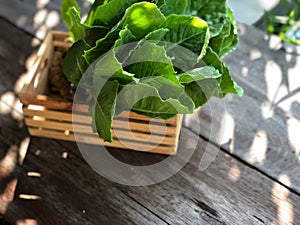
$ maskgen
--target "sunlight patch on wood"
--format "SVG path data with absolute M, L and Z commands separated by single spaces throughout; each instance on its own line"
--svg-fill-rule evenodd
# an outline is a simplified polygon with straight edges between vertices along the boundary
M 41 42 L 39 39 L 35 38 L 34 37 L 31 41 L 31 47 L 34 47 L 32 48 L 39 46 Z
M 260 59 L 262 56 L 262 52 L 260 50 L 256 49 L 252 49 L 251 51 L 250 49 L 250 60 L 252 60 L 252 61 Z
M 36 28 L 40 27 L 41 24 L 43 24 L 46 18 L 48 13 L 47 9 L 42 9 L 40 10 L 34 15 L 33 20 L 33 27 Z
M 19 153 L 19 164 L 22 165 L 26 156 L 28 148 L 30 141 L 30 137 L 25 138 L 22 142 L 21 142 L 18 153 Z
M 272 200 L 277 206 L 277 214 L 279 225 L 294 224 L 294 210 L 292 202 L 289 199 L 289 194 L 290 194 L 289 190 L 285 188 L 281 185 L 279 183 L 275 183 L 272 190 Z M 280 181 L 290 185 L 291 184 L 290 179 L 287 175 L 281 175 L 279 178 Z
M 222 121 L 220 124 L 220 130 L 224 131 L 223 132 L 223 135 L 222 142 L 219 143 L 229 143 L 229 148 L 231 152 L 234 148 L 235 126 L 235 122 L 234 118 L 230 113 L 226 112 L 225 113 L 223 116 Z
M 48 4 L 50 0 L 37 0 L 36 2 L 36 6 L 38 9 L 45 8 L 43 7 L 47 6 L 47 4 Z
M 16 96 L 15 96 L 14 92 L 10 91 L 8 91 L 6 92 L 0 96 L 0 114 L 6 115 L 7 114 L 11 113 L 13 105 L 14 104 L 16 100 Z
M 274 108 L 271 102 L 267 101 L 266 101 L 262 103 L 261 106 L 261 113 L 264 119 L 266 120 L 272 118 L 274 115 Z
M 267 149 L 268 145 L 268 139 L 266 131 L 262 130 L 258 130 L 252 142 L 252 144 L 250 148 L 249 149 L 249 153 L 247 153 L 248 157 L 246 158 L 248 159 L 250 163 L 263 163 L 263 162 L 266 158 Z
M 18 149 L 17 145 L 11 145 L 5 156 L 0 162 L 0 178 L 8 177 L 14 170 L 16 166 L 17 160 L 17 153 Z
M 44 111 L 45 109 L 45 107 L 37 105 L 29 105 L 28 108 L 30 110 Z
M 245 78 L 246 77 L 248 76 L 249 68 L 245 66 L 242 68 L 242 74 Z
M 16 99 L 16 100 L 13 106 L 13 111 L 12 109 L 11 115 L 13 118 L 14 119 L 18 121 L 22 121 L 23 120 L 23 116 L 22 107 L 23 106 L 19 99 Z
M 35 153 L 36 156 L 40 155 L 41 151 L 40 149 L 37 149 Z
M 240 171 L 239 167 L 237 165 L 233 165 L 230 169 L 228 173 L 228 177 L 231 181 L 235 182 L 239 180 L 241 172 Z
M 63 152 L 62 154 L 62 158 L 65 159 L 67 159 L 68 155 L 68 153 L 67 152 Z
M 13 200 L 14 199 L 14 195 L 18 181 L 16 178 L 15 178 L 10 181 L 10 182 L 6 184 L 3 190 L 1 190 L 0 197 L 0 203 L 1 201 L 0 208 L 0 212 L 4 214 L 5 214 L 6 210 L 9 205 Z
M 28 194 L 19 194 L 19 196 L 17 196 L 21 199 L 28 200 L 37 200 L 41 199 L 40 196 L 36 195 Z
M 15 84 L 14 89 L 15 93 L 19 93 L 24 85 L 27 79 L 27 73 L 24 73 L 20 76 L 19 77 Z
M 41 173 L 37 172 L 29 171 L 28 173 L 27 171 L 27 176 L 32 177 L 41 177 Z
M 25 219 L 23 220 L 18 220 L 16 223 L 16 225 L 38 225 L 37 221 L 33 219 Z
M 288 138 L 291 146 L 297 155 L 299 155 L 300 151 L 300 140 L 299 136 L 300 126 L 300 121 L 294 118 L 289 118 L 291 119 L 287 120 L 288 134 Z
M 270 49 L 273 50 L 277 51 L 281 49 L 283 45 L 282 42 L 282 40 L 276 35 L 266 35 L 267 37 L 267 39 L 269 46 Z
M 286 90 L 283 90 L 282 85 L 281 87 L 281 82 L 283 78 L 283 76 L 281 68 L 277 63 L 272 60 L 271 60 L 267 62 L 265 66 L 265 73 L 264 71 L 267 88 L 267 90 L 266 88 L 268 98 L 271 102 L 275 102 L 276 100 L 280 99 L 280 97 L 287 94 Z
M 49 12 L 47 17 L 45 23 L 48 28 L 52 28 L 58 25 L 60 21 L 60 16 L 58 12 L 53 10 L 54 11 Z
M 37 116 L 33 116 L 33 120 L 36 121 L 45 121 L 46 120 L 45 117 Z
M 40 26 L 37 30 L 35 34 L 37 38 L 42 39 L 44 39 L 46 35 L 48 30 L 46 24 L 45 26 L 44 24 Z

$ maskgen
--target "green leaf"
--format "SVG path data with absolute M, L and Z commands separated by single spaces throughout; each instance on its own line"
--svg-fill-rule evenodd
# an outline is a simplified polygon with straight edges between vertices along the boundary
M 219 70 L 219 71 L 222 75 L 219 80 L 221 91 L 217 96 L 219 97 L 223 97 L 228 93 L 238 94 L 240 96 L 244 95 L 243 94 L 243 89 L 240 87 L 233 81 L 229 71 L 228 67 L 226 67 L 217 54 L 210 48 L 208 48 L 206 54 L 203 59 L 206 64 L 214 67 Z
M 137 39 L 141 39 L 142 38 L 149 33 L 161 27 L 161 25 L 165 22 L 166 18 L 164 16 L 160 11 L 155 4 L 147 2 L 141 2 L 139 3 L 134 4 L 127 9 L 125 14 L 123 18 L 122 19 L 121 24 L 124 26 L 122 27 L 127 26 L 128 28 Z
M 88 31 L 89 33 L 89 27 L 83 24 L 81 24 L 81 20 L 80 9 L 75 0 L 63 0 L 62 5 L 62 17 L 64 21 L 68 27 L 69 31 L 69 34 L 72 40 L 75 42 L 81 39 L 85 38 L 86 35 Z
M 171 14 L 184 14 L 186 12 L 188 4 L 188 0 L 166 0 L 166 4 L 160 8 L 162 13 L 166 16 L 167 16 Z
M 191 97 L 194 103 L 196 108 L 204 104 L 216 93 L 218 93 L 219 89 L 219 84 L 217 78 L 221 77 L 221 75 L 218 70 L 211 66 L 205 66 L 203 67 L 194 69 L 183 74 L 178 75 L 180 83 L 184 84 L 186 93 Z
M 126 64 L 129 65 L 130 63 L 131 62 L 126 62 L 133 52 L 135 52 L 137 48 L 139 48 L 144 42 L 148 41 L 154 44 L 158 43 L 165 35 L 169 30 L 164 28 L 160 28 L 149 33 L 142 39 L 137 43 L 135 42 L 130 45 L 124 46 L 124 48 L 122 48 L 118 49 L 117 56 L 118 60 L 126 65 Z M 121 51 L 122 53 L 120 57 L 120 55 Z
M 187 13 L 191 15 L 195 15 L 197 10 L 198 10 L 208 2 L 210 0 L 188 0 L 188 11 Z
M 94 47 L 96 45 L 96 41 L 100 39 L 105 37 L 109 31 L 109 29 L 105 27 L 99 26 L 93 26 L 95 27 L 90 27 L 86 35 L 85 40 L 90 46 Z
M 153 31 L 149 33 L 145 36 L 146 37 L 141 40 L 144 41 L 152 41 L 150 42 L 154 43 L 154 41 L 161 41 L 167 33 L 168 31 L 169 33 L 169 29 L 164 28 L 160 28 L 158 29 Z
M 136 38 L 132 33 L 126 26 L 124 29 L 119 32 L 119 37 L 116 41 L 113 47 L 114 48 L 122 46 L 135 41 L 136 39 Z
M 155 115 L 155 117 L 159 117 L 161 115 L 171 115 L 192 113 L 194 110 L 194 104 L 192 100 L 188 102 L 185 98 L 185 102 L 181 102 L 177 99 L 170 98 L 164 101 L 160 96 L 156 88 L 143 83 L 138 83 L 136 84 L 131 84 L 124 86 L 122 90 L 118 96 L 118 104 L 119 110 L 122 109 L 132 110 L 136 112 L 145 113 Z
M 207 21 L 209 28 L 211 37 L 217 36 L 222 30 L 225 23 L 223 22 L 226 20 L 228 11 L 227 13 L 228 6 L 227 8 L 226 0 L 209 0 L 206 4 L 202 5 L 197 11 L 197 16 L 198 16 L 206 21 Z
M 102 57 L 99 60 L 95 65 L 94 69 L 93 84 L 97 86 L 99 86 L 101 83 L 103 79 L 110 80 L 116 80 L 121 84 L 126 84 L 131 83 L 136 81 L 133 74 L 131 74 L 123 70 L 122 65 L 117 59 L 113 50 L 111 51 L 110 51 Z
M 176 76 L 172 74 L 172 75 L 159 76 L 153 77 L 147 77 L 140 80 L 140 83 L 148 84 L 150 86 L 156 88 L 158 92 L 162 99 L 166 99 L 171 98 L 178 99 L 184 92 L 184 86 L 180 84 L 180 83 L 176 77 Z
M 187 72 L 186 73 L 177 75 L 179 79 L 180 83 L 184 84 L 188 84 L 192 82 L 210 78 L 215 79 L 220 77 L 221 75 L 219 71 L 212 66 L 206 66 L 198 68 L 197 68 Z
M 164 47 L 155 44 L 148 41 L 142 41 L 131 53 L 125 63 L 126 67 L 126 71 L 135 74 L 135 77 L 139 78 L 146 77 L 159 76 L 169 74 L 175 74 L 174 68 L 173 68 L 171 59 L 167 56 Z
M 164 37 L 164 41 L 169 42 L 180 45 L 196 53 L 201 58 L 205 53 L 206 47 L 208 46 L 209 38 L 209 33 L 207 23 L 197 17 L 181 15 L 171 15 L 167 17 L 167 20 L 164 25 L 165 28 L 169 29 L 169 31 Z M 169 51 L 170 47 L 167 47 L 168 52 Z
M 155 0 L 155 4 L 159 7 L 160 7 L 166 4 L 166 1 L 164 0 Z
M 95 0 L 90 9 L 87 17 L 84 23 L 85 24 L 89 26 L 92 26 L 93 24 L 93 22 L 95 18 L 95 11 L 97 10 L 98 6 L 100 6 L 105 4 L 109 1 L 107 0 Z
M 116 25 L 120 20 L 123 16 L 127 8 L 131 6 L 133 4 L 140 1 L 136 0 L 110 0 L 105 4 L 98 6 L 94 11 L 93 16 L 91 16 L 89 20 L 89 24 L 96 25 L 104 25 L 110 27 L 112 27 Z
M 201 106 L 206 103 L 209 99 L 217 93 L 218 93 L 220 88 L 219 87 L 218 82 L 216 79 L 208 78 L 206 79 L 204 79 L 188 83 L 185 87 L 185 90 L 187 94 L 193 101 L 195 105 L 195 108 L 197 108 Z
M 64 59 L 63 71 L 69 81 L 77 86 L 83 74 L 86 70 L 88 68 L 88 64 L 84 58 L 83 56 L 84 52 L 84 50 L 88 49 L 91 47 L 83 40 L 79 40 L 70 47 L 65 56 Z
M 118 91 L 119 85 L 117 81 L 109 81 L 103 80 L 105 83 L 100 91 L 94 106 L 90 111 L 92 112 L 93 122 L 99 135 L 104 141 L 113 142 L 112 133 L 111 135 L 112 122 L 115 112 L 117 95 Z
M 216 36 L 211 39 L 209 44 L 213 51 L 217 53 L 219 56 L 223 56 L 234 50 L 236 48 L 238 41 L 237 31 L 236 24 L 234 20 L 232 11 L 228 8 L 228 16 L 229 17 L 224 20 L 224 25 L 221 32 Z
M 80 8 L 75 0 L 64 0 L 62 1 L 61 10 L 61 14 L 63 21 L 68 25 L 66 26 L 70 26 L 72 23 L 71 19 L 69 15 L 67 13 L 70 8 L 74 7 L 75 10 L 80 13 Z
M 120 30 L 116 27 L 107 33 L 105 37 L 100 39 L 96 41 L 96 45 L 88 50 L 84 52 L 84 57 L 89 64 L 91 64 L 98 58 L 110 50 L 115 43 L 115 42 L 119 35 Z
M 223 56 L 224 56 L 236 49 L 236 48 L 238 44 L 238 37 L 235 25 L 231 24 L 231 26 L 230 35 L 224 38 L 223 43 L 220 54 L 218 55 Z
M 94 97 L 95 105 L 90 107 L 90 112 L 93 118 L 92 126 L 105 141 L 113 141 L 111 131 L 112 117 L 124 110 L 130 110 L 146 116 L 155 118 L 168 119 L 178 114 L 192 113 L 195 109 L 208 101 L 212 96 L 223 97 L 228 93 L 242 95 L 243 90 L 232 80 L 229 71 L 220 58 L 235 48 L 238 42 L 236 27 L 232 12 L 228 7 L 225 0 L 103 0 L 95 0 L 83 25 L 81 22 L 80 9 L 74 0 L 63 0 L 62 7 L 62 16 L 68 27 L 71 38 L 76 41 L 66 55 L 64 65 L 64 72 L 71 82 L 77 85 L 85 71 L 89 76 L 80 82 L 85 87 L 93 88 L 91 93 L 97 93 Z M 98 87 L 103 87 L 98 95 Z
M 125 14 L 121 21 L 114 27 L 111 30 L 105 37 L 100 39 L 96 41 L 96 46 L 85 52 L 84 57 L 90 64 L 100 56 L 111 49 L 114 46 L 115 42 L 121 34 L 118 33 L 123 31 L 120 30 L 127 28 L 130 31 L 131 35 L 138 39 L 155 30 L 165 21 L 165 17 L 162 15 L 154 4 L 146 2 L 141 2 L 143 3 L 138 3 L 134 4 L 126 10 Z

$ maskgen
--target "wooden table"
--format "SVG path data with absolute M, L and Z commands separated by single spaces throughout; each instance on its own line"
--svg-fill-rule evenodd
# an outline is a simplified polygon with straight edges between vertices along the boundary
M 180 172 L 167 180 L 155 185 L 140 187 L 123 186 L 112 182 L 102 177 L 92 170 L 82 157 L 75 143 L 39 138 L 30 138 L 22 121 L 21 106 L 17 99 L 17 94 L 24 81 L 30 62 L 47 29 L 65 29 L 59 18 L 60 1 L 1 1 L 0 12 L 0 79 L 0 213 L 10 224 L 73 224 L 226 224 L 300 224 L 300 154 L 300 75 L 300 57 L 296 54 L 289 54 L 281 47 L 276 37 L 269 38 L 263 32 L 244 25 L 239 26 L 240 40 L 239 49 L 225 59 L 238 83 L 245 88 L 245 94 L 242 98 L 226 95 L 226 111 L 221 100 L 215 99 L 199 111 L 185 118 L 180 138 L 179 151 L 185 150 L 191 141 L 198 140 L 197 148 L 191 159 Z M 119 150 L 110 150 L 117 159 L 137 165 L 146 165 L 162 160 L 165 156 Z M 200 161 L 205 156 L 204 149 L 206 154 L 217 154 L 216 158 L 208 168 L 202 171 Z M 195 134 L 200 125 L 200 136 Z

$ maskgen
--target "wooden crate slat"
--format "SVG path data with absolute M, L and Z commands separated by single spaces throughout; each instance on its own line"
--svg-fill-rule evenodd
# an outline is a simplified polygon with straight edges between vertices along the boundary
M 70 36 L 67 35 L 69 34 L 63 31 L 51 31 L 51 35 L 52 35 L 54 41 L 57 41 L 64 42 L 65 44 L 65 40 Z
M 141 151 L 144 149 L 151 148 L 151 150 L 149 151 L 143 150 L 146 152 L 165 154 L 169 155 L 176 154 L 176 146 L 171 146 L 152 145 L 148 143 L 142 143 L 123 140 L 122 141 L 116 140 L 115 140 L 113 144 L 105 142 L 104 142 L 96 136 L 78 135 L 76 139 L 76 141 L 84 143 L 92 144 L 97 145 L 101 144 L 107 147 L 120 148 L 125 149 L 129 149 L 128 147 L 130 145 L 130 150 Z M 75 139 L 74 135 L 67 135 L 62 132 L 43 129 L 41 129 L 29 127 L 30 128 L 28 128 L 30 135 L 34 136 L 50 138 L 68 141 L 75 141 Z M 128 146 L 126 146 L 127 143 Z
M 164 144 L 171 145 L 175 142 L 173 137 L 164 136 L 156 134 L 150 133 L 142 133 L 138 131 L 130 131 L 126 130 L 114 129 L 113 132 L 113 138 L 117 137 L 121 139 L 133 140 L 142 141 L 144 140 L 148 142 L 155 143 L 160 143 Z M 25 123 L 29 126 L 31 127 L 51 129 L 52 130 L 63 131 L 69 133 L 73 133 L 73 124 L 71 123 L 64 123 L 52 121 L 47 121 L 35 120 L 31 118 L 25 118 Z M 79 132 L 77 133 L 88 134 L 86 135 L 94 134 L 90 125 L 82 125 L 76 124 L 76 128 Z
M 66 42 L 58 41 L 53 41 L 53 43 L 54 47 L 67 48 L 69 48 L 72 44 L 67 42 L 66 44 Z
M 43 117 L 46 119 L 51 119 L 56 120 L 60 122 L 64 121 L 67 122 L 72 122 L 72 114 L 69 112 L 64 112 L 48 110 L 42 110 L 44 111 L 36 110 L 31 110 L 26 107 L 23 108 L 24 116 L 31 116 L 29 117 L 38 116 Z M 165 131 L 162 125 L 152 124 L 151 123 L 151 128 L 153 132 L 153 134 L 158 134 L 172 136 L 176 135 L 177 131 L 176 130 L 175 123 L 174 126 L 166 126 Z M 130 121 L 129 126 L 131 130 L 142 132 L 150 132 L 149 124 L 141 123 L 137 121 Z M 124 121 L 119 118 L 115 118 L 113 122 L 113 128 L 121 129 L 125 127 L 128 127 L 128 121 Z M 91 117 L 88 115 L 76 115 L 76 119 L 82 124 L 87 124 L 89 127 L 91 123 Z
M 173 125 L 175 126 L 176 125 L 177 117 L 180 115 L 175 116 L 175 117 L 168 120 L 154 119 L 152 120 L 158 123 Z M 148 121 L 152 119 L 147 117 L 146 116 L 140 115 L 136 113 L 132 112 L 129 112 L 129 113 L 130 118 L 134 119 Z M 125 118 L 126 116 L 127 118 L 127 113 L 128 113 L 127 111 L 122 113 L 126 114 Z M 120 114 L 120 116 L 121 118 L 123 114 Z

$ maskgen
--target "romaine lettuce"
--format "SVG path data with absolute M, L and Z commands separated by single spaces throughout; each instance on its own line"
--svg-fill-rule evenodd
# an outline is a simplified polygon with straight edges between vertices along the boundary
M 130 110 L 149 117 L 167 119 L 179 114 L 193 113 L 195 109 L 207 102 L 212 96 L 223 97 L 228 93 L 242 95 L 243 90 L 232 80 L 229 69 L 225 66 L 220 57 L 235 49 L 238 39 L 233 13 L 227 6 L 226 0 L 122 0 L 94 0 L 86 20 L 82 22 L 79 8 L 75 0 L 62 0 L 62 17 L 69 29 L 70 38 L 75 42 L 69 49 L 64 59 L 64 72 L 69 81 L 77 85 L 88 66 L 93 65 L 93 73 L 85 85 L 91 88 L 93 94 L 90 108 L 90 112 L 93 118 L 93 127 L 104 141 L 112 142 L 111 127 L 113 118 L 124 110 Z M 178 50 L 177 45 L 189 50 L 188 53 Z M 132 43 L 131 47 L 126 52 L 122 47 Z M 102 89 L 97 91 L 97 84 L 102 83 Z

